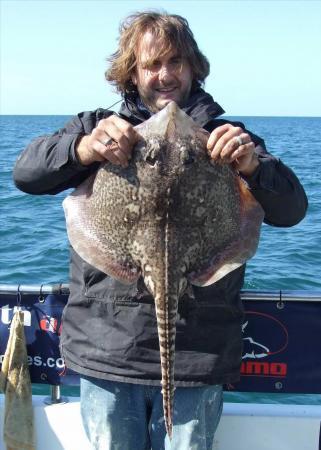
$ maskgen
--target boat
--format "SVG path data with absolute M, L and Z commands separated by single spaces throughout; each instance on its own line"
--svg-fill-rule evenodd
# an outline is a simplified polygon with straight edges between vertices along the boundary
M 319 338 L 321 327 L 321 291 L 263 291 L 245 290 L 241 295 L 245 309 L 243 331 L 244 347 L 240 382 L 226 387 L 228 396 L 230 392 L 260 393 L 266 398 L 265 393 L 310 394 L 309 399 L 315 394 L 321 394 L 321 359 L 319 347 Z M 64 385 L 78 385 L 78 375 L 66 369 L 59 352 L 59 339 L 62 310 L 68 298 L 69 290 L 68 283 L 50 285 L 0 285 L 0 355 L 3 355 L 9 333 L 9 328 L 15 310 L 24 311 L 24 325 L 27 344 L 29 367 L 32 382 L 50 385 L 50 396 L 32 395 L 37 450 L 91 450 L 81 423 L 79 397 L 62 396 L 60 387 Z M 259 403 L 257 393 L 255 402 L 245 403 L 230 401 L 224 403 L 222 418 L 215 436 L 214 450 L 321 450 L 321 401 L 310 404 Z M 0 394 L 0 450 L 6 449 L 3 439 L 4 395 Z

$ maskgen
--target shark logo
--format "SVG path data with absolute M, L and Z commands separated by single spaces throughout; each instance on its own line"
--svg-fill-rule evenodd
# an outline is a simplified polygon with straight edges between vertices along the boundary
M 268 314 L 255 311 L 247 311 L 247 319 L 242 326 L 243 338 L 243 352 L 241 370 L 241 375 L 248 375 L 278 377 L 285 377 L 287 374 L 287 363 L 270 360 L 264 362 L 261 360 L 283 352 L 288 345 L 288 332 L 285 326 L 276 318 Z
M 246 313 L 247 319 L 242 326 L 243 338 L 243 354 L 242 359 L 260 359 L 283 352 L 288 345 L 288 332 L 285 326 L 277 319 L 271 315 L 255 311 L 247 311 Z
M 242 359 L 256 359 L 263 358 L 269 355 L 270 351 L 269 348 L 264 345 L 257 342 L 251 337 L 248 336 L 243 338 L 243 354 Z M 245 330 L 248 325 L 249 321 L 246 321 L 242 326 L 242 332 L 244 333 Z

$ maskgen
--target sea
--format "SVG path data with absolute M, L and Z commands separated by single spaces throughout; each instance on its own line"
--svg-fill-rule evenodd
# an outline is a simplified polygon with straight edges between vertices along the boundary
M 299 224 L 290 228 L 282 228 L 263 225 L 259 248 L 255 256 L 248 262 L 244 289 L 321 291 L 321 183 L 320 174 L 321 152 L 321 117 L 229 117 L 225 118 L 242 121 L 247 129 L 264 138 L 268 151 L 292 168 L 305 188 L 309 201 L 309 208 L 305 219 Z M 68 266 L 69 256 L 62 202 L 69 190 L 54 196 L 46 195 L 28 195 L 18 190 L 13 183 L 12 176 L 13 167 L 18 156 L 31 140 L 41 135 L 50 134 L 62 127 L 71 118 L 67 116 L 23 115 L 9 116 L 1 115 L 0 120 L 0 147 L 1 151 L 0 166 L 0 284 L 44 284 L 68 282 Z M 255 394 L 226 393 L 226 401 L 272 403 L 321 404 L 321 395 Z M 77 389 L 67 387 L 66 395 L 78 395 Z M 34 386 L 34 392 L 42 394 L 46 386 Z

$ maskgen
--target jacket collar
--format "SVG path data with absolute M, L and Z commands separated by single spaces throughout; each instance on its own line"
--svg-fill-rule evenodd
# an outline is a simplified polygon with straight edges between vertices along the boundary
M 199 126 L 204 128 L 209 122 L 224 113 L 224 111 L 220 105 L 214 101 L 211 95 L 207 93 L 201 88 L 197 87 L 191 94 L 185 107 L 182 108 Z M 154 114 L 148 110 L 143 103 L 137 93 L 129 95 L 126 94 L 123 101 L 119 112 L 120 116 L 128 119 L 132 123 L 136 125 L 150 118 Z

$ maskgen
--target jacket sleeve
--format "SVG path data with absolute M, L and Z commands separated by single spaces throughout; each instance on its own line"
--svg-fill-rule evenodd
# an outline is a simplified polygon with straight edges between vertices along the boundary
M 270 225 L 281 227 L 287 227 L 292 226 L 300 222 L 304 217 L 306 213 L 308 202 L 304 189 L 293 171 L 278 159 L 274 157 L 265 150 L 265 146 L 263 140 L 256 146 L 256 150 L 259 161 L 259 166 L 250 177 L 242 177 L 246 182 L 253 195 L 261 205 L 265 212 L 265 217 L 264 222 Z
M 13 173 L 13 178 L 16 186 L 21 190 L 30 194 L 55 194 L 67 189 L 76 187 L 94 171 L 98 168 L 99 163 L 95 163 L 89 166 L 82 166 L 78 161 L 75 154 L 75 147 L 78 139 L 82 136 L 91 133 L 97 122 L 102 116 L 104 110 L 98 110 L 93 112 L 80 113 L 68 122 L 64 127 L 53 134 L 39 137 L 32 141 L 17 159 Z

